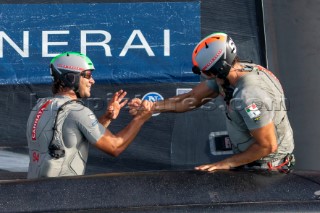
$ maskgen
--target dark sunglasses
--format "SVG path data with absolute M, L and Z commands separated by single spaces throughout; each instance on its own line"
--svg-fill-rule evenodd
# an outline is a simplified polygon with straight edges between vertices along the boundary
M 86 70 L 84 71 L 83 71 L 80 73 L 80 77 L 81 76 L 87 79 L 91 79 L 92 77 L 92 71 L 90 70 Z

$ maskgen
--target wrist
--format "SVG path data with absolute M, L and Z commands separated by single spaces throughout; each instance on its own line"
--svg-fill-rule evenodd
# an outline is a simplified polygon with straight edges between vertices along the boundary
M 107 111 L 107 112 L 108 113 L 104 114 L 104 118 L 108 120 L 113 120 L 112 116 L 112 112 L 111 111 Z
M 155 113 L 159 111 L 159 103 L 158 102 L 154 102 L 152 107 L 151 108 L 152 113 Z

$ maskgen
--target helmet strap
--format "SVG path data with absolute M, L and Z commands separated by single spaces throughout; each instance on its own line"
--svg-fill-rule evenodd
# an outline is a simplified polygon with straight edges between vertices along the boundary
M 230 64 L 229 64 L 224 60 L 223 59 L 217 77 L 224 80 L 224 83 L 221 85 L 223 89 L 225 94 L 224 101 L 225 101 L 227 105 L 229 105 L 231 100 L 233 97 L 234 88 L 232 88 L 229 80 L 227 77 L 232 67 Z
M 228 75 L 230 71 L 232 66 L 229 64 L 224 60 L 223 59 L 221 67 L 217 70 L 219 70 L 219 72 L 217 76 L 219 78 L 226 80 Z
M 73 75 L 68 75 L 68 73 L 67 74 L 63 75 L 54 75 L 54 76 L 59 78 L 63 85 L 63 87 L 67 87 L 72 89 L 75 93 L 77 97 L 77 98 L 81 98 L 79 91 L 80 75 L 81 74 L 73 73 L 69 73 Z
M 225 80 L 227 77 L 230 71 L 232 66 L 226 62 L 226 61 L 222 59 L 223 60 L 218 61 L 215 65 L 208 70 L 210 72 L 215 75 L 219 78 Z
M 73 90 L 75 93 L 78 99 L 82 98 L 80 95 L 78 87 L 77 89 L 74 88 Z
M 74 82 L 72 87 L 74 92 L 75 92 L 75 93 L 77 97 L 77 98 L 81 98 L 79 91 L 80 76 L 80 74 L 76 74 L 75 77 Z

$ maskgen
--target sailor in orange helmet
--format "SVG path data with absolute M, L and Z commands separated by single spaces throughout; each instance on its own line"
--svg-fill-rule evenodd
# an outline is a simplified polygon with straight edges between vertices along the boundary
M 221 161 L 198 166 L 194 169 L 205 171 L 212 171 L 222 169 L 230 169 L 244 166 L 253 168 L 286 171 L 290 171 L 294 162 L 294 158 L 292 153 L 294 149 L 294 143 L 293 134 L 284 104 L 285 99 L 283 90 L 279 81 L 270 71 L 259 65 L 242 61 L 238 59 L 236 46 L 231 37 L 224 33 L 214 33 L 201 40 L 192 53 L 193 72 L 201 76 L 202 81 L 189 92 L 161 101 L 155 103 L 153 107 L 154 113 L 173 112 L 185 112 L 201 106 L 209 101 L 209 98 L 215 98 L 222 94 L 226 104 L 226 119 L 228 134 L 232 144 L 234 155 Z M 131 114 L 135 114 L 142 100 L 137 99 L 133 99 L 129 104 Z M 194 101 L 186 103 L 185 99 L 191 99 Z M 281 109 L 274 106 L 282 106 Z

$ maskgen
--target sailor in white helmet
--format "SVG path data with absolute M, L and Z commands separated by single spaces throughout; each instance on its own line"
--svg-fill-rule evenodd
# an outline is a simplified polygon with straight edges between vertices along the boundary
M 89 143 L 108 154 L 116 156 L 123 152 L 134 139 L 141 127 L 152 115 L 151 108 L 153 103 L 145 102 L 142 105 L 143 110 L 136 114 L 132 120 L 123 130 L 116 134 L 111 133 L 107 128 L 111 121 L 117 117 L 122 107 L 126 104 L 127 100 L 123 100 L 127 92 L 121 90 L 115 93 L 104 114 L 98 120 L 90 109 L 83 105 L 79 98 L 88 98 L 91 94 L 91 88 L 95 82 L 92 75 L 94 68 L 92 61 L 85 55 L 77 52 L 67 52 L 59 55 L 52 59 L 50 65 L 51 74 L 54 80 L 52 87 L 53 97 L 39 99 L 36 105 L 32 110 L 28 120 L 26 133 L 28 142 L 30 161 L 28 173 L 28 178 L 52 177 L 82 175 L 84 174 L 88 155 Z
M 188 93 L 169 98 L 155 103 L 153 107 L 154 113 L 162 112 L 185 112 L 201 106 L 206 103 L 211 99 L 222 95 L 226 103 L 226 120 L 228 133 L 232 144 L 233 151 L 235 154 L 221 161 L 198 166 L 194 169 L 205 171 L 212 171 L 222 169 L 229 169 L 241 167 L 274 170 L 287 172 L 291 170 L 294 163 L 294 157 L 292 153 L 294 149 L 294 142 L 292 129 L 288 118 L 284 100 L 285 100 L 283 89 L 278 79 L 269 71 L 261 66 L 251 63 L 240 61 L 237 55 L 237 49 L 235 44 L 228 34 L 220 33 L 214 33 L 201 40 L 192 53 L 193 72 L 201 76 L 201 82 Z M 133 99 L 129 104 L 131 114 L 138 113 L 137 108 L 142 103 L 140 99 Z M 184 102 L 185 98 L 192 101 Z

